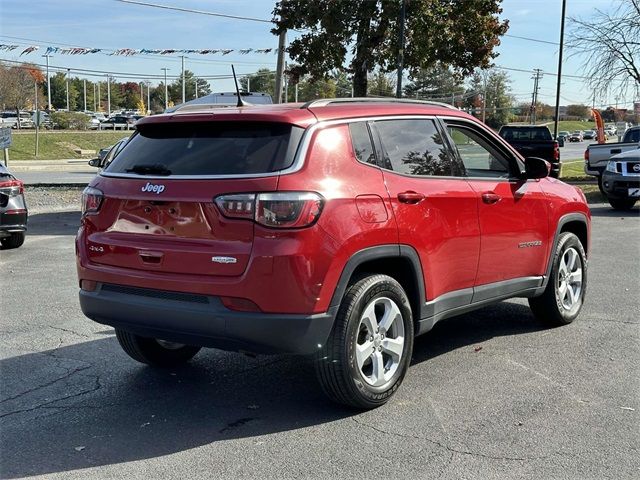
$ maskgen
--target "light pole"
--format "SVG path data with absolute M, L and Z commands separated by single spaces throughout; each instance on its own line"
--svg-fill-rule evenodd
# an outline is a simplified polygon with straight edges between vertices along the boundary
M 186 87 L 185 79 L 185 75 L 184 58 L 185 60 L 184 54 L 182 57 L 181 55 L 182 65 L 182 103 L 185 103 L 186 99 L 186 91 L 185 87 Z
M 50 82 L 49 65 L 49 61 L 50 55 L 46 54 L 42 56 L 46 58 L 46 66 L 47 88 L 47 100 L 48 104 L 46 110 L 51 110 L 52 107 L 51 102 L 51 93 Z
M 97 91 L 98 107 L 98 111 L 102 111 L 101 98 L 100 85 L 100 81 L 98 81 L 97 84 Z
M 96 85 L 97 84 L 93 83 L 93 107 L 94 105 L 93 111 L 96 112 L 97 112 L 96 94 Z
M 108 117 L 112 116 L 111 115 L 111 106 L 110 101 L 111 103 L 110 88 L 110 80 L 111 78 L 109 74 L 107 74 L 107 100 L 107 109 Z
M 168 95 L 167 76 L 167 70 L 170 70 L 167 68 L 162 68 L 160 69 L 164 71 L 164 85 L 165 93 L 164 97 L 165 103 L 165 111 L 168 107 Z
M 152 83 L 148 80 L 145 81 L 145 82 L 147 86 L 147 102 L 146 109 L 147 107 L 147 112 L 145 112 L 145 115 L 151 112 L 150 107 L 150 83 Z
M 70 112 L 69 97 L 69 83 L 70 69 L 67 69 L 66 84 L 66 102 L 67 112 Z
M 195 92 L 195 99 L 198 99 L 198 90 L 197 77 L 194 76 Z
M 86 83 L 86 79 L 83 79 L 83 83 L 84 99 L 84 112 L 88 111 L 87 110 L 87 100 Z
M 559 49 L 558 72 L 557 80 L 556 99 L 555 111 L 554 132 L 554 139 L 557 139 L 558 136 L 560 99 L 561 83 L 562 68 L 563 50 L 564 28 L 565 23 L 566 1 L 567 0 L 563 0 L 562 5 L 561 18 L 560 41 Z

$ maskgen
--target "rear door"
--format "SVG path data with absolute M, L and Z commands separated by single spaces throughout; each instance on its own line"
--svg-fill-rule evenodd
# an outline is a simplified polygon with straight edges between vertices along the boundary
M 92 262 L 111 266 L 176 273 L 234 276 L 243 274 L 251 255 L 254 227 L 251 201 L 226 206 L 237 212 L 247 212 L 247 218 L 226 218 L 213 200 L 220 195 L 231 193 L 276 191 L 279 171 L 291 165 L 302 131 L 300 127 L 277 123 L 220 122 L 142 125 L 98 178 L 94 186 L 105 194 L 99 214 L 85 216 L 87 251 Z
M 399 243 L 413 247 L 419 255 L 423 270 L 427 300 L 432 300 L 446 293 L 460 291 L 456 298 L 456 305 L 469 303 L 478 263 L 480 243 L 476 195 L 463 176 L 463 171 L 458 159 L 452 156 L 443 139 L 443 132 L 434 118 L 422 117 L 382 120 L 372 122 L 372 128 L 376 132 L 380 146 L 383 172 L 399 231 Z
M 470 121 L 458 119 L 445 120 L 449 140 L 455 147 L 456 153 L 465 167 L 467 179 L 477 198 L 481 236 L 481 245 L 476 284 L 483 285 L 512 279 L 542 275 L 546 262 L 548 219 L 547 200 L 539 185 L 539 180 L 523 180 L 519 178 L 520 165 L 513 154 L 488 132 Z

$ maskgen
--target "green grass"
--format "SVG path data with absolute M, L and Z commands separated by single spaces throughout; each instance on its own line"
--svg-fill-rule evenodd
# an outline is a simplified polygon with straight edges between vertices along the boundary
M 558 131 L 567 131 L 572 132 L 578 130 L 592 130 L 596 128 L 595 122 L 571 121 L 560 121 L 558 124 Z M 543 124 L 547 125 L 553 134 L 554 123 L 552 122 L 543 122 Z
M 123 137 L 130 135 L 133 131 L 90 131 L 86 132 L 80 131 L 45 131 L 39 133 L 39 154 L 37 159 L 48 160 L 83 158 L 73 151 L 77 148 L 96 151 L 113 144 Z M 27 133 L 12 134 L 12 145 L 9 151 L 10 161 L 17 160 L 35 160 L 35 130 Z
M 563 163 L 560 177 L 564 180 L 569 179 L 590 179 L 592 180 L 596 177 L 587 176 L 584 172 L 584 160 L 579 160 L 577 161 L 571 161 L 567 163 Z

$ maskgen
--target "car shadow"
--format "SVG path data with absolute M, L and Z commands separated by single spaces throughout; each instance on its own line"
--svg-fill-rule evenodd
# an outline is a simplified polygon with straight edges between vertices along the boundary
M 630 210 L 624 211 L 619 210 L 615 210 L 607 204 L 602 204 L 594 205 L 590 206 L 590 209 L 592 217 L 609 217 L 613 218 L 617 217 L 621 218 L 628 217 L 640 217 L 640 201 L 635 207 Z
M 161 370 L 135 363 L 124 354 L 111 334 L 92 340 L 45 351 L 7 358 L 0 361 L 0 369 L 3 373 L 0 418 L 3 426 L 0 438 L 0 478 L 12 478 L 61 472 L 159 457 L 234 438 L 251 438 L 333 422 L 358 414 L 358 411 L 333 404 L 324 397 L 315 379 L 312 360 L 285 356 L 260 356 L 255 358 L 216 350 L 204 350 L 186 367 Z M 476 345 L 493 337 L 528 333 L 541 329 L 524 305 L 504 303 L 483 309 L 473 314 L 441 322 L 429 333 L 416 340 L 413 365 L 468 345 Z M 111 330 L 101 330 L 100 334 L 110 334 Z
M 77 210 L 72 211 L 38 213 L 29 215 L 28 224 L 27 236 L 40 235 L 76 235 L 80 222 L 81 211 Z

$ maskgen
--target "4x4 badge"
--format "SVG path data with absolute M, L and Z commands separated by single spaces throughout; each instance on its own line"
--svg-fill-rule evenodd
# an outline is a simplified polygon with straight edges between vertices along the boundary
M 165 185 L 159 184 L 153 184 L 148 182 L 146 185 L 141 188 L 142 193 L 143 192 L 150 192 L 158 194 L 162 193 L 165 189 Z

